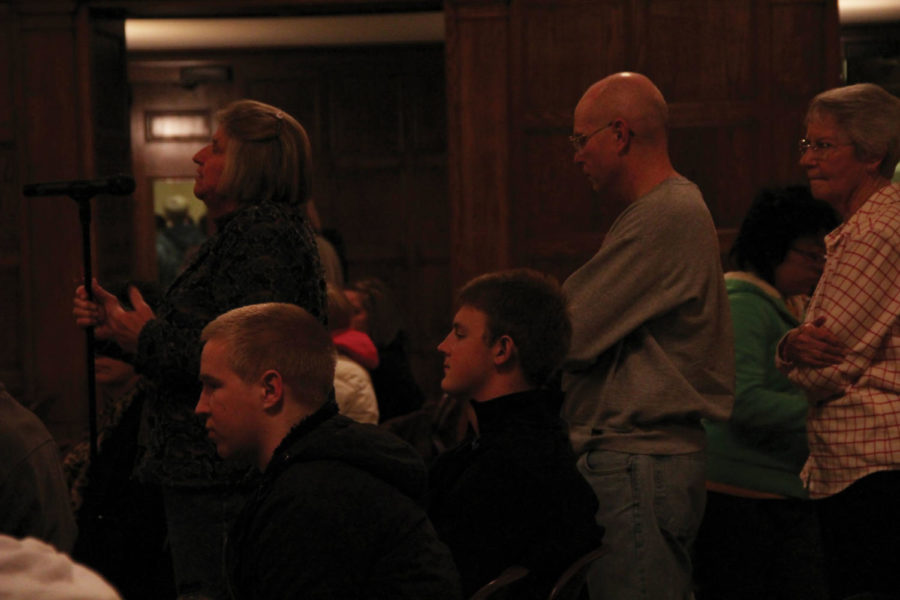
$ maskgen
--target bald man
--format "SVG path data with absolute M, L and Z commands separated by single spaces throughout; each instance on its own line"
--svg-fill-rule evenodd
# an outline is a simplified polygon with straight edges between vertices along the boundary
M 698 188 L 673 169 L 667 147 L 668 108 L 662 94 L 647 77 L 634 73 L 618 73 L 593 84 L 579 101 L 574 114 L 574 159 L 603 201 L 625 206 L 608 232 L 599 251 L 563 284 L 570 303 L 574 331 L 570 352 L 564 364 L 563 386 L 566 396 L 562 413 L 569 427 L 580 470 L 593 487 L 600 503 L 596 521 L 606 527 L 609 551 L 589 577 L 592 598 L 625 598 L 682 599 L 691 597 L 691 547 L 705 507 L 705 434 L 700 419 L 723 420 L 729 417 L 735 388 L 732 331 L 715 227 Z

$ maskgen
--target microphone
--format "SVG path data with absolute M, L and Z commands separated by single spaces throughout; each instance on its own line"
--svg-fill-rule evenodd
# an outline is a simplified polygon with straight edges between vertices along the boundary
M 93 180 L 79 180 L 43 183 L 34 183 L 23 186 L 23 194 L 28 197 L 41 196 L 69 196 L 75 198 L 81 198 L 90 197 L 101 194 L 116 195 L 129 195 L 135 190 L 135 181 L 130 175 L 118 174 L 106 178 Z

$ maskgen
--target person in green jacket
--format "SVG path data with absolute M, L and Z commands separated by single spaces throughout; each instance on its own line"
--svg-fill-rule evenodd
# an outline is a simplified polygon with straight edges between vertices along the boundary
M 839 224 L 839 217 L 827 203 L 814 199 L 806 187 L 794 186 L 760 191 L 744 220 L 729 255 L 737 269 L 724 274 L 734 328 L 736 371 L 736 397 L 731 419 L 726 422 L 704 422 L 708 438 L 707 507 L 696 545 L 697 599 L 752 598 L 826 598 L 817 520 L 798 475 L 808 454 L 805 395 L 774 367 L 775 346 L 785 333 L 800 322 L 805 297 L 815 288 L 825 263 L 824 235 Z

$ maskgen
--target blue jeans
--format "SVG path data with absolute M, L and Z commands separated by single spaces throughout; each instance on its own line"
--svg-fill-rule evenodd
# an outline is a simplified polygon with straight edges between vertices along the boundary
M 596 521 L 607 529 L 603 542 L 610 551 L 596 563 L 588 578 L 591 598 L 639 600 L 683 600 L 692 598 L 692 577 L 691 548 L 703 516 L 706 501 L 705 478 L 705 452 L 682 455 L 643 455 L 593 449 L 578 458 L 578 468 L 593 488 L 599 502 Z

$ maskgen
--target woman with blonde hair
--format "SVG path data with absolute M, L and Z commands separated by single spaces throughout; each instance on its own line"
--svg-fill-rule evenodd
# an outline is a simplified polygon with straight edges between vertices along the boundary
M 194 594 L 214 599 L 228 597 L 220 567 L 226 529 L 243 504 L 247 487 L 248 467 L 222 461 L 193 410 L 200 392 L 198 380 L 202 328 L 217 316 L 237 307 L 264 302 L 288 302 L 300 306 L 325 322 L 325 286 L 313 235 L 305 217 L 305 206 L 310 190 L 311 164 L 309 140 L 303 127 L 292 117 L 276 107 L 248 99 L 232 103 L 217 114 L 219 125 L 210 142 L 192 158 L 197 165 L 194 194 L 206 204 L 208 216 L 215 224 L 215 232 L 170 287 L 155 314 L 133 289 L 131 296 L 135 311 L 124 311 L 117 299 L 94 281 L 94 301 L 89 301 L 83 286 L 77 289 L 73 310 L 78 326 L 95 328 L 97 339 L 115 341 L 153 386 L 147 401 L 147 449 L 136 468 L 141 480 L 162 485 L 176 582 L 180 598 Z

